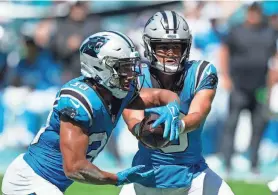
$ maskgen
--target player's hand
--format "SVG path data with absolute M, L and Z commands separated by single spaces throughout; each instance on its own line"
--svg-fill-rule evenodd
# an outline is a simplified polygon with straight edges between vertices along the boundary
M 141 181 L 141 180 L 145 179 L 154 175 L 154 171 L 153 169 L 145 172 L 142 172 L 145 167 L 145 165 L 140 165 L 133 167 L 117 173 L 118 181 L 116 185 L 118 186 L 120 185 L 132 183 Z
M 148 113 L 155 113 L 160 115 L 160 117 L 153 123 L 152 127 L 155 128 L 159 125 L 164 122 L 165 124 L 164 132 L 163 134 L 163 138 L 167 139 L 167 137 L 170 141 L 177 140 L 179 137 L 179 124 L 180 126 L 179 115 L 180 105 L 175 101 L 170 103 L 165 106 L 153 108 L 146 109 L 145 112 Z

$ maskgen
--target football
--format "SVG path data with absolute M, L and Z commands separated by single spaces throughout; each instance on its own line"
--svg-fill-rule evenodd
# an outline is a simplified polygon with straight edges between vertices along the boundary
M 164 126 L 164 124 L 161 124 L 157 127 L 156 128 L 152 128 L 152 124 L 159 118 L 159 115 L 157 114 L 150 114 L 143 119 L 143 123 L 140 130 L 140 136 L 139 141 L 145 146 L 152 149 L 159 149 L 168 146 L 170 142 L 169 140 L 163 138 Z

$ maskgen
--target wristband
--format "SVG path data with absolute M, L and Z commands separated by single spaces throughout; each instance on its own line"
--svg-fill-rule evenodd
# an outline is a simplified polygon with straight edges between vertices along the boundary
M 140 122 L 136 124 L 135 124 L 132 129 L 131 131 L 134 136 L 138 138 L 140 136 L 140 132 L 141 122 Z
M 182 120 L 180 120 L 179 128 L 179 132 L 180 134 L 184 132 L 185 128 L 185 122 Z

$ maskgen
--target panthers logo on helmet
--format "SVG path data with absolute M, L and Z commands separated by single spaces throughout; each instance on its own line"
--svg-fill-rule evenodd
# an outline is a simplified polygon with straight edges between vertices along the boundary
M 109 41 L 109 39 L 103 36 L 98 36 L 90 38 L 89 38 L 87 42 L 83 44 L 80 50 L 82 52 L 94 57 L 97 57 L 97 55 L 100 51 L 100 50 L 103 46 L 104 45 Z

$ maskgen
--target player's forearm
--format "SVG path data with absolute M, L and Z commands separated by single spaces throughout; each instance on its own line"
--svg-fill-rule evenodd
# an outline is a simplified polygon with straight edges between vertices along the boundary
M 200 126 L 204 118 L 201 113 L 197 112 L 196 113 L 192 113 L 187 115 L 182 118 L 182 119 L 184 123 L 184 129 L 181 131 L 187 133 L 196 129 Z
M 142 88 L 140 92 L 140 95 L 136 98 L 126 107 L 127 109 L 140 110 L 144 110 L 147 108 L 149 108 L 159 106 L 164 106 L 168 104 L 169 103 L 176 101 L 179 103 L 180 101 L 179 96 L 173 92 L 169 91 L 170 90 L 151 88 Z
M 167 104 L 175 101 L 180 102 L 179 96 L 175 93 L 171 91 L 167 90 L 159 90 L 158 95 L 157 93 L 158 104 L 161 105 L 165 105 Z
M 135 119 L 130 119 L 127 123 L 128 128 L 130 132 L 134 135 L 136 135 L 136 132 L 134 132 L 135 128 L 135 126 L 141 122 L 141 120 Z
M 143 105 L 140 109 L 143 110 L 147 108 L 149 108 L 157 106 L 164 106 L 171 102 L 175 101 L 180 102 L 179 96 L 175 93 L 171 91 L 163 89 L 151 88 L 143 88 L 140 93 L 141 103 Z M 133 109 L 135 108 L 130 107 Z M 138 107 L 138 105 L 136 106 Z
M 117 182 L 117 176 L 114 174 L 106 172 L 101 170 L 97 167 L 86 160 L 83 161 L 85 162 L 78 163 L 80 168 L 75 168 L 75 170 L 67 171 L 66 173 L 67 177 L 75 181 L 77 181 L 83 183 L 101 185 L 108 185 L 106 184 L 115 185 Z
M 144 117 L 144 111 L 142 110 L 135 110 L 125 109 L 122 114 L 123 118 L 127 125 L 130 132 L 134 135 L 136 135 L 134 131 L 134 129 L 135 125 L 136 125 L 142 121 Z

